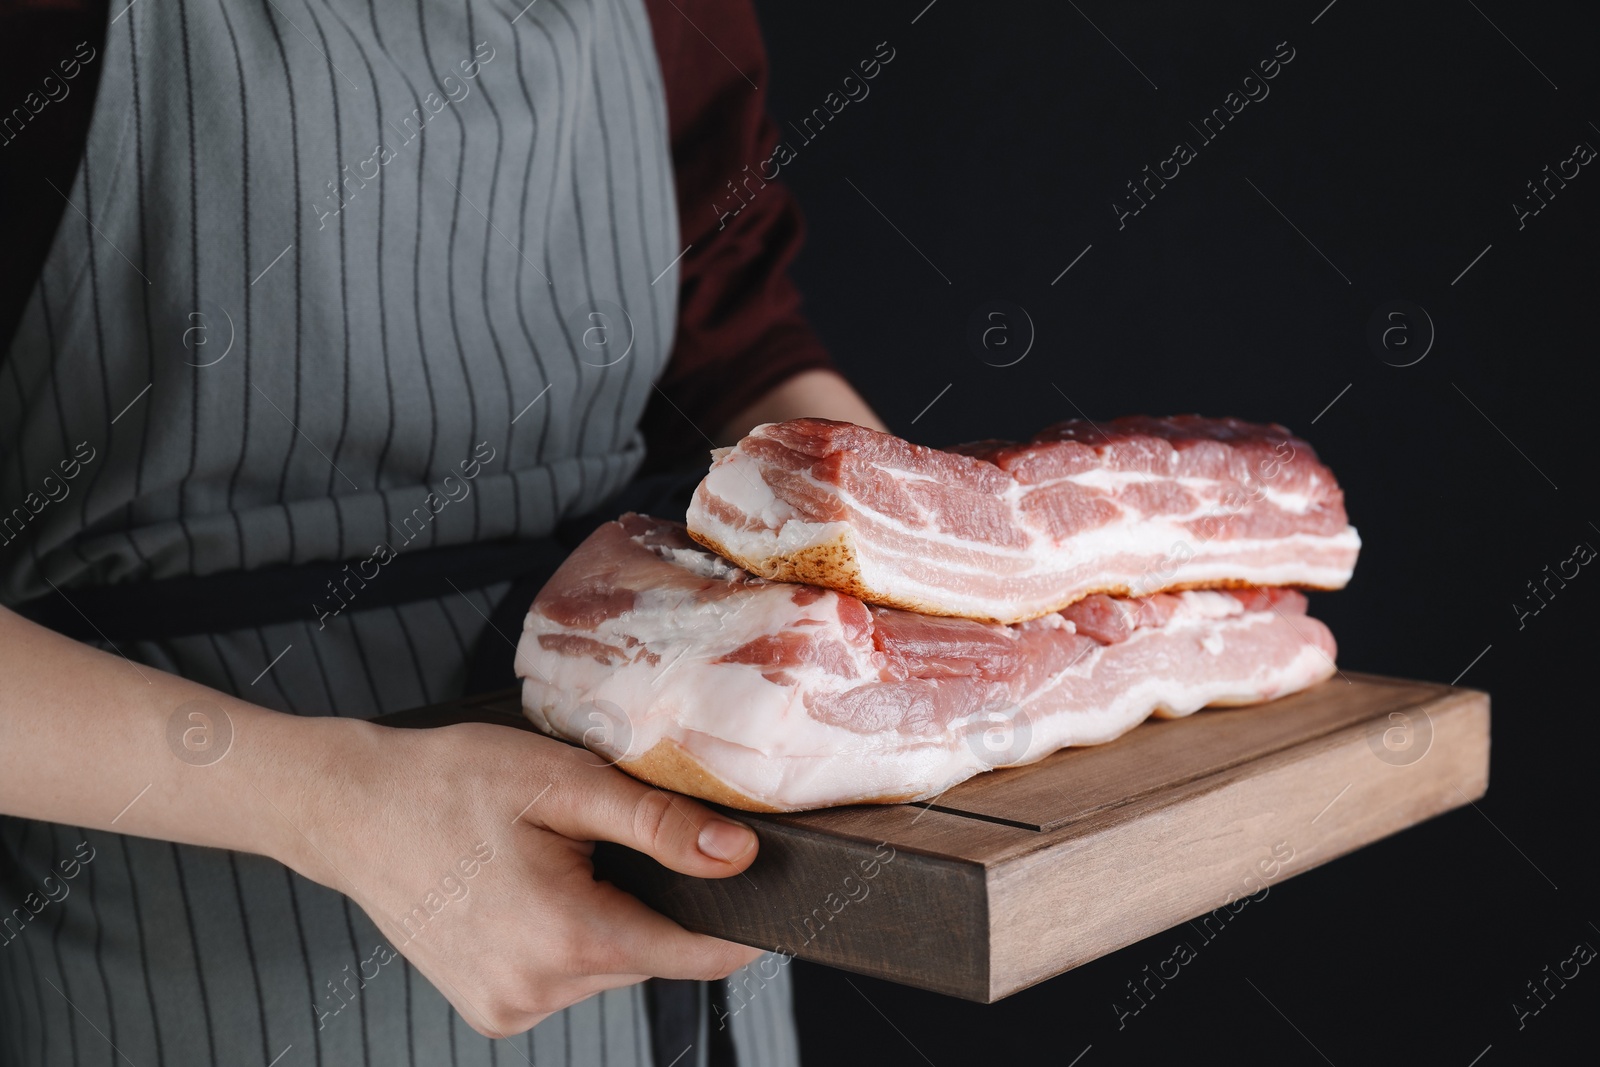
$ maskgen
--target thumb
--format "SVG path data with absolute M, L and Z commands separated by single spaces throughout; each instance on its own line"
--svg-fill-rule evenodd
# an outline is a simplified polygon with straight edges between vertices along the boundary
M 582 759 L 573 759 L 563 787 L 552 791 L 551 803 L 529 812 L 529 820 L 574 840 L 607 840 L 643 852 L 674 871 L 697 877 L 725 877 L 744 871 L 756 857 L 758 842 L 754 831 L 684 796 L 649 786 L 609 766 L 595 766 Z

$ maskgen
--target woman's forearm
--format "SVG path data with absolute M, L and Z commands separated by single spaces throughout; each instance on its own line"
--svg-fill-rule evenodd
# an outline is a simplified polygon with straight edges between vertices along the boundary
M 329 758 L 344 725 L 340 720 L 303 718 L 273 712 L 185 679 L 73 641 L 0 607 L 0 813 L 179 842 L 254 852 L 286 860 L 302 848 L 293 822 L 320 760 Z
M 303 718 L 274 712 L 61 637 L 0 608 L 0 812 L 167 840 L 258 852 L 352 898 L 383 932 L 385 950 L 407 957 L 482 1034 L 498 1037 L 523 1031 L 549 1015 L 602 990 L 631 984 L 648 975 L 699 980 L 720 979 L 755 960 L 760 951 L 686 931 L 606 882 L 596 881 L 589 859 L 595 839 L 626 845 L 683 874 L 707 879 L 745 871 L 759 848 L 754 834 L 688 797 L 674 797 L 635 780 L 578 748 L 501 725 L 469 724 L 401 731 L 346 718 Z
M 720 432 L 720 444 L 733 444 L 757 425 L 805 417 L 825 418 L 854 423 L 878 430 L 887 430 L 886 425 L 845 378 L 830 370 L 810 370 L 787 379 L 729 421 Z

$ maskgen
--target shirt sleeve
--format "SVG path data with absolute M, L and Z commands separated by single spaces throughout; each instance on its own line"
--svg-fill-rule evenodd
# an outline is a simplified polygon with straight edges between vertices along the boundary
M 825 348 L 801 312 L 799 291 L 787 273 L 804 237 L 796 198 L 774 177 L 783 160 L 773 160 L 779 133 L 766 111 L 767 59 L 751 0 L 646 0 L 664 80 L 682 246 L 688 249 L 679 263 L 679 312 L 674 349 L 642 419 L 652 469 L 702 453 L 723 425 L 778 384 L 803 371 L 834 366 Z

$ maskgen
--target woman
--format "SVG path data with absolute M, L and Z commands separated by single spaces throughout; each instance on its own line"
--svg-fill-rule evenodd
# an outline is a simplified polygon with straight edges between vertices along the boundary
M 759 956 L 754 950 L 689 933 L 591 875 L 592 841 L 618 841 L 695 877 L 737 877 L 755 857 L 754 835 L 696 803 L 651 789 L 554 741 L 488 724 L 402 732 L 363 720 L 512 681 L 509 646 L 536 575 L 560 553 L 562 521 L 621 509 L 645 458 L 661 469 L 769 420 L 817 414 L 879 425 L 807 330 L 784 272 L 800 236 L 789 196 L 742 170 L 769 155 L 774 136 L 761 110 L 765 67 L 752 12 L 741 2 L 427 0 L 381 8 L 370 0 L 184 0 L 56 2 L 6 6 L 3 50 L 26 114 L 2 120 L 12 247 L 0 323 L 11 338 L 0 373 L 0 601 L 0 767 L 0 1055 L 6 1063 L 269 1064 L 708 1063 L 734 1049 L 741 1064 L 794 1063 L 794 1034 L 781 979 L 719 1029 L 704 989 L 643 979 L 718 980 Z M 746 208 L 717 212 L 738 181 Z

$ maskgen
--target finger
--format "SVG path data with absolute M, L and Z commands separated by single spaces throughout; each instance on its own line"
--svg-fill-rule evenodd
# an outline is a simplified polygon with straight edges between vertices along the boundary
M 752 829 L 718 814 L 694 800 L 640 782 L 611 767 L 594 767 L 575 754 L 568 762 L 562 788 L 553 790 L 546 803 L 528 814 L 529 820 L 570 838 L 609 841 L 641 851 L 676 872 L 699 877 L 725 877 L 745 870 L 755 858 L 758 842 Z
M 622 975 L 641 974 L 656 977 L 707 981 L 722 978 L 761 957 L 763 950 L 688 931 L 613 885 L 597 883 L 597 896 L 578 949 L 579 958 L 569 962 L 569 968 L 589 975 L 591 981 L 605 981 Z

